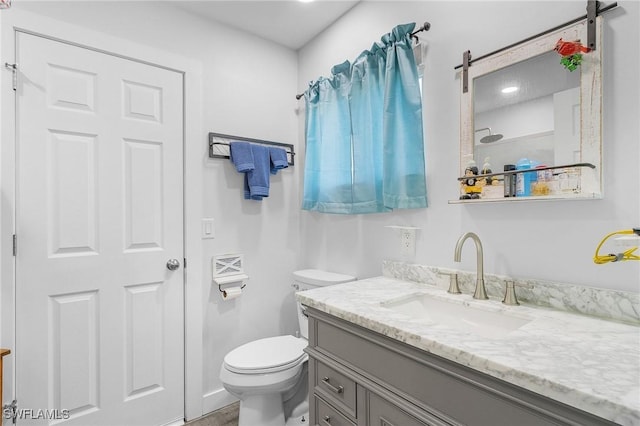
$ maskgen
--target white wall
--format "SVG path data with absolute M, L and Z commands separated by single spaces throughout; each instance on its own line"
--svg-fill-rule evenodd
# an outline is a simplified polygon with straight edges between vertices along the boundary
M 607 14 L 604 23 L 603 100 L 604 200 L 471 205 L 448 205 L 447 201 L 456 198 L 459 143 L 459 77 L 454 69 L 462 60 L 462 52 L 468 49 L 477 57 L 585 14 L 585 1 L 543 2 L 526 1 L 494 2 L 421 1 L 409 2 L 361 2 L 329 29 L 299 51 L 299 90 L 305 89 L 309 81 L 328 74 L 332 65 L 354 57 L 399 23 L 430 21 L 431 30 L 420 37 L 428 43 L 425 63 L 424 96 L 425 143 L 429 208 L 420 210 L 367 216 L 341 217 L 302 212 L 305 263 L 365 277 L 379 275 L 381 261 L 386 258 L 399 258 L 398 236 L 383 225 L 398 224 L 419 226 L 415 263 L 475 270 L 473 247 L 465 247 L 461 264 L 453 263 L 453 251 L 457 237 L 468 230 L 478 233 L 485 247 L 485 272 L 558 281 L 605 288 L 640 291 L 640 261 L 596 266 L 592 261 L 596 245 L 604 235 L 612 231 L 640 226 L 640 177 L 638 163 L 640 156 L 638 117 L 639 109 L 639 35 L 640 3 L 620 0 L 620 8 Z
M 188 152 L 195 146 L 200 153 L 186 162 L 187 174 L 196 167 L 202 180 L 194 184 L 201 198 L 186 205 L 189 226 L 199 227 L 199 217 L 215 218 L 216 239 L 200 241 L 196 234 L 197 250 L 192 250 L 187 271 L 187 295 L 193 294 L 193 285 L 199 290 L 199 297 L 187 299 L 187 335 L 202 342 L 201 353 L 193 355 L 187 346 L 187 377 L 196 378 L 187 382 L 187 408 L 189 419 L 200 415 L 232 401 L 217 377 L 225 353 L 234 347 L 258 338 L 294 332 L 297 328 L 290 274 L 298 268 L 299 236 L 299 166 L 283 170 L 271 180 L 271 196 L 261 202 L 243 200 L 242 176 L 235 171 L 228 160 L 208 158 L 207 132 L 214 132 L 297 144 L 297 58 L 294 51 L 227 27 L 202 20 L 162 2 L 15 2 L 12 8 L 1 12 L 5 29 L 12 24 L 10 14 L 22 14 L 21 24 L 35 31 L 42 30 L 41 20 L 58 20 L 61 27 L 82 25 L 93 31 L 121 39 L 116 52 L 135 57 L 141 51 L 132 47 L 144 45 L 169 55 L 181 55 L 201 67 L 200 93 L 194 93 L 194 86 L 187 87 L 187 98 L 201 100 L 195 105 L 187 103 L 187 121 L 194 115 L 203 116 L 196 129 L 189 129 L 195 137 L 187 137 Z M 251 278 L 241 299 L 222 303 L 218 289 L 211 285 L 211 259 L 214 254 L 244 253 L 246 272 Z M 189 315 L 196 311 L 202 320 L 197 324 L 189 323 Z M 3 61 L 12 62 L 10 48 L 3 52 Z M 200 389 L 189 391 L 198 380 Z M 90 43 L 81 37 L 75 42 Z M 10 139 L 2 142 L 11 147 Z M 162 56 L 154 63 L 163 63 Z
M 554 111 L 553 96 L 549 95 L 520 103 L 475 114 L 474 115 L 474 128 L 479 129 L 491 127 L 492 132 L 502 134 L 505 139 L 517 138 L 527 135 L 532 135 L 544 132 L 553 132 L 554 128 Z M 488 135 L 487 130 L 475 133 L 475 144 L 479 146 L 481 138 Z

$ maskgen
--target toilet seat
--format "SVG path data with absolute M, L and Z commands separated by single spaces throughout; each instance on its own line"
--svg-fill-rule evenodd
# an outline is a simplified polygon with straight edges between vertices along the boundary
M 307 346 L 307 340 L 288 335 L 261 339 L 247 343 L 229 352 L 224 358 L 224 365 L 229 371 L 240 374 L 258 374 L 273 373 L 286 370 L 300 364 L 306 360 L 307 356 L 303 349 Z

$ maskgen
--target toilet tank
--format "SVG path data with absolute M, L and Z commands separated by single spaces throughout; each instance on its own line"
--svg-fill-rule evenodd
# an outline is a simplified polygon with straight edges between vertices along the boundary
M 299 291 L 309 290 L 315 288 L 348 282 L 357 280 L 353 276 L 314 269 L 306 269 L 293 272 L 294 288 Z M 296 304 L 301 337 L 308 339 L 308 319 L 301 304 L 298 301 Z

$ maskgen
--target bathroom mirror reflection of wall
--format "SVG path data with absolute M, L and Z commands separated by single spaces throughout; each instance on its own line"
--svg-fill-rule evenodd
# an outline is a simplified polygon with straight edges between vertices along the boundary
M 561 56 L 553 49 L 560 38 L 567 41 L 582 40 L 586 45 L 587 31 L 586 21 L 571 25 L 502 51 L 471 64 L 469 68 L 469 90 L 461 95 L 460 177 L 472 159 L 480 169 L 488 157 L 493 172 L 501 172 L 505 164 L 514 164 L 523 157 L 542 165 L 557 166 L 579 163 L 592 163 L 596 168 L 581 167 L 579 189 L 526 198 L 530 199 L 601 198 L 601 97 L 602 17 L 597 19 L 597 49 L 583 55 L 583 62 L 573 73 L 560 64 Z M 489 199 L 482 199 L 462 202 L 481 202 Z M 558 169 L 553 172 L 557 176 L 564 169 Z M 519 196 L 508 200 L 517 200 Z

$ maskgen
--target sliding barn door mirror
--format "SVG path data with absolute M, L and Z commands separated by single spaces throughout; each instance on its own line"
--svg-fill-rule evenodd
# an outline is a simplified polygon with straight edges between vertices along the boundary
M 460 149 L 460 193 L 453 202 L 476 202 L 587 198 L 602 198 L 601 104 L 602 17 L 598 17 L 595 21 L 597 49 L 586 52 L 588 20 L 567 26 L 502 50 L 478 60 L 469 59 L 470 64 L 462 71 Z M 519 187 L 516 193 L 503 186 L 512 179 L 517 180 Z M 507 169 L 517 168 L 507 175 L 501 173 Z M 524 172 L 529 167 L 537 171 Z

